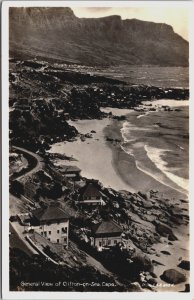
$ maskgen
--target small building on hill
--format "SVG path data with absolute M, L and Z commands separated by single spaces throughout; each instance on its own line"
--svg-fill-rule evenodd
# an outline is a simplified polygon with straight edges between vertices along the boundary
M 31 228 L 33 229 L 47 239 L 52 242 L 61 244 L 65 246 L 68 246 L 69 224 L 69 217 L 62 209 L 58 207 L 54 207 L 50 206 L 51 207 L 37 209 L 32 211 L 31 214 Z
M 122 229 L 119 225 L 112 221 L 102 221 L 102 222 L 95 225 L 93 227 L 91 230 L 91 245 L 96 248 L 97 248 L 98 251 L 101 251 L 103 248 L 108 247 L 114 246 L 122 240 Z
M 67 178 L 72 178 L 70 179 L 78 180 L 80 177 L 81 169 L 80 169 L 76 166 L 66 165 L 68 166 L 62 166 L 60 169 L 60 173 Z
M 103 199 L 104 196 L 101 190 L 100 186 L 99 186 L 94 182 L 88 182 L 84 187 L 80 189 L 80 194 L 77 203 L 89 205 L 104 205 L 105 203 Z

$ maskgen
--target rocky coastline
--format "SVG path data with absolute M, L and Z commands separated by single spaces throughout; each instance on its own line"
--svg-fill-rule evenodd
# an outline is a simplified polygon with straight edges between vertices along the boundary
M 9 100 L 10 112 L 10 140 L 17 146 L 25 146 L 30 150 L 43 152 L 48 148 L 50 144 L 61 141 L 73 139 L 78 133 L 74 128 L 68 125 L 67 120 L 84 119 L 101 119 L 107 115 L 100 110 L 101 107 L 132 108 L 136 107 L 144 101 L 156 99 L 172 99 L 183 100 L 189 98 L 189 90 L 184 88 L 160 88 L 153 86 L 127 84 L 126 82 L 104 77 L 104 76 L 85 74 L 80 71 L 66 71 L 66 66 L 62 70 L 60 66 L 53 69 L 53 64 L 44 61 L 30 60 L 22 61 L 15 59 L 10 59 L 10 96 Z
M 174 268 L 182 270 L 168 271 L 165 262 L 166 257 L 173 256 L 177 245 L 179 246 L 182 226 L 188 236 L 189 217 L 187 208 L 180 207 L 180 203 L 173 203 L 167 198 L 161 195 L 160 191 L 151 190 L 146 193 L 142 192 L 140 185 L 139 192 L 122 190 L 117 191 L 111 187 L 105 187 L 101 182 L 97 181 L 105 197 L 105 207 L 96 209 L 77 207 L 76 202 L 79 193 L 80 185 L 88 181 L 87 177 L 80 177 L 80 181 L 76 184 L 71 180 L 63 178 L 58 167 L 54 164 L 54 160 L 59 159 L 74 164 L 76 158 L 66 155 L 47 153 L 53 143 L 60 142 L 68 142 L 72 143 L 79 138 L 84 144 L 93 139 L 96 132 L 92 127 L 89 133 L 82 134 L 73 126 L 69 124 L 69 120 L 101 120 L 105 117 L 110 118 L 116 125 L 111 128 L 104 129 L 107 147 L 114 148 L 114 161 L 118 160 L 118 155 L 121 155 L 120 147 L 122 143 L 122 139 L 120 131 L 124 116 L 115 117 L 110 114 L 101 111 L 100 107 L 132 108 L 136 107 L 144 101 L 163 98 L 180 99 L 188 99 L 190 92 L 186 89 L 164 89 L 151 86 L 138 86 L 134 85 L 128 86 L 123 82 L 117 82 L 94 76 L 87 76 L 89 83 L 85 84 L 80 83 L 81 74 L 51 71 L 52 66 L 44 63 L 38 64 L 15 61 L 11 61 L 11 67 L 14 71 L 10 73 L 10 141 L 11 145 L 22 147 L 40 155 L 46 166 L 42 169 L 20 180 L 14 180 L 11 184 L 11 193 L 16 192 L 15 197 L 19 198 L 23 195 L 30 198 L 33 202 L 41 206 L 50 205 L 62 206 L 70 215 L 72 227 L 71 236 L 74 242 L 84 251 L 99 260 L 115 277 L 122 281 L 121 287 L 125 288 L 131 283 L 129 290 L 138 289 L 158 290 L 157 285 L 165 282 L 178 285 L 180 290 L 188 281 L 188 266 L 187 257 L 183 257 L 183 261 L 178 261 L 177 257 L 172 261 Z M 124 242 L 115 251 L 106 252 L 100 256 L 93 252 L 89 246 L 87 240 L 90 235 L 90 229 L 92 224 L 109 218 L 122 226 Z M 111 255 L 120 261 L 121 266 L 128 266 L 121 270 L 110 264 Z M 133 279 L 129 275 L 129 269 L 138 270 Z M 33 95 L 29 95 L 28 84 L 34 87 Z M 121 280 L 122 276 L 126 279 L 126 284 Z M 126 161 L 125 156 L 122 152 L 122 160 Z M 185 206 L 189 204 L 183 199 Z M 178 274 L 184 269 L 184 274 Z M 39 90 L 39 84 L 41 88 L 41 94 Z M 182 268 L 186 265 L 186 269 Z

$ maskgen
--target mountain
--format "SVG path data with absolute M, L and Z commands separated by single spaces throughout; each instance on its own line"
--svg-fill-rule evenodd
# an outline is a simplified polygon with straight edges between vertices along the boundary
M 149 22 L 132 19 L 122 20 L 120 16 L 112 16 L 100 18 L 79 18 L 75 16 L 71 8 L 63 8 L 57 7 L 53 8 L 39 7 L 18 7 L 14 8 L 10 8 L 10 25 L 9 29 L 10 37 L 10 57 L 18 57 L 23 59 L 37 57 L 49 60 L 50 59 L 87 65 L 119 65 L 123 64 L 138 65 L 149 65 L 174 66 L 188 66 L 189 48 L 188 42 L 174 32 L 172 27 L 166 24 Z

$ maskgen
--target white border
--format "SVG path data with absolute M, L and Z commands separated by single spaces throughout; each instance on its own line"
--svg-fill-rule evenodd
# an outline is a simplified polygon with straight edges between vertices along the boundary
M 105 298 L 110 299 L 118 299 L 122 296 L 122 299 L 149 300 L 162 299 L 165 297 L 176 300 L 182 299 L 189 300 L 194 299 L 194 291 L 193 287 L 194 271 L 192 267 L 190 275 L 191 287 L 190 293 L 164 292 L 153 293 L 153 292 L 142 293 L 116 292 L 111 293 L 107 292 L 36 292 L 9 292 L 9 216 L 9 172 L 8 168 L 9 164 L 9 160 L 8 156 L 9 150 L 8 125 L 9 113 L 8 101 L 9 97 L 9 89 L 8 72 L 9 68 L 8 59 L 8 51 L 9 47 L 8 42 L 9 38 L 8 33 L 8 23 L 9 19 L 8 14 L 9 7 L 27 7 L 31 6 L 42 7 L 64 7 L 111 7 L 177 7 L 186 7 L 190 9 L 190 23 L 189 27 L 190 31 L 189 37 L 190 45 L 190 127 L 190 153 L 194 154 L 194 145 L 192 145 L 193 138 L 192 127 L 194 124 L 192 115 L 194 112 L 194 93 L 192 84 L 194 84 L 194 31 L 193 33 L 194 25 L 194 1 L 6 1 L 2 3 L 2 22 L 1 26 L 2 46 L 2 68 L 1 72 L 2 84 L 2 153 L 2 168 L 3 172 L 2 177 L 2 224 L 3 226 L 2 235 L 2 291 L 3 299 L 92 299 L 101 299 Z M 190 223 L 190 230 L 194 225 L 193 214 L 194 210 L 194 206 L 192 203 L 192 195 L 194 195 L 194 187 L 191 186 L 192 185 L 194 166 L 194 161 L 190 155 L 190 216 L 192 216 Z M 193 232 L 189 231 L 192 233 L 190 240 L 191 249 L 190 254 L 194 253 L 193 240 Z M 191 257 L 191 267 L 193 264 L 193 257 Z
M 72 1 L 67 1 L 59 0 L 61 1 L 56 0 L 56 1 L 52 0 L 48 1 L 42 0 L 44 1 L 33 0 L 35 1 L 21 0 L 8 0 L 1 3 L 3 4 L 3 8 L 6 7 L 60 7 L 170 7 L 174 8 L 176 4 L 176 8 L 179 7 L 191 7 L 192 3 L 192 1 L 183 0 L 182 2 L 181 0 L 175 1 L 165 1 L 167 0 L 161 1 L 138 1 L 140 0 L 134 1 L 105 1 L 101 0 L 97 1 L 76 1 L 78 0 Z

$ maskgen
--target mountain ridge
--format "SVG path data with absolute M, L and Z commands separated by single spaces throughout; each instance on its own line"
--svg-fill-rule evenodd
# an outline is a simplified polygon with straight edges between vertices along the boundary
M 18 56 L 26 58 L 37 56 L 52 59 L 62 60 L 87 65 L 117 65 L 122 64 L 137 65 L 141 65 L 145 64 L 167 66 L 188 66 L 189 46 L 188 42 L 176 33 L 170 25 L 166 24 L 143 21 L 136 19 L 128 19 L 122 20 L 121 17 L 116 15 L 98 18 L 77 18 L 71 8 L 63 8 L 57 7 L 53 8 L 32 7 L 26 8 L 10 8 L 10 56 Z

